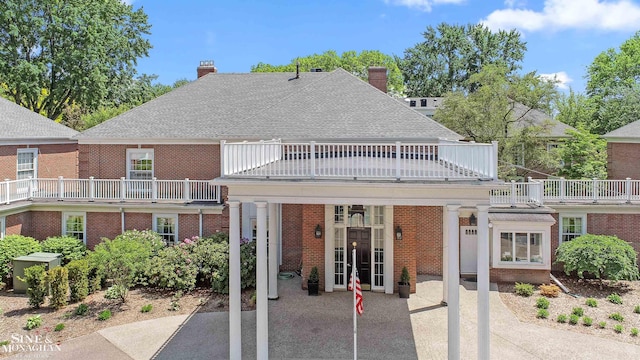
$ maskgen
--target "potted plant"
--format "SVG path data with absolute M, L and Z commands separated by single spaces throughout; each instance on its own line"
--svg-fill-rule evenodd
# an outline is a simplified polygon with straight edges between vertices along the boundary
M 402 273 L 401 275 L 399 283 L 398 281 L 399 297 L 402 298 L 409 298 L 410 290 L 410 278 L 408 270 L 406 266 L 402 268 Z
M 318 295 L 319 285 L 319 276 L 318 269 L 315 265 L 311 270 L 307 281 L 308 293 L 309 296 L 316 296 Z

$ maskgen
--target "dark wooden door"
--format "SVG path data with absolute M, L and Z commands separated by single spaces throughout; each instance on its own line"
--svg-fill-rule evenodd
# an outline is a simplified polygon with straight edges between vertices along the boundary
M 358 271 L 361 284 L 363 290 L 371 290 L 371 254 L 370 250 L 371 238 L 371 228 L 348 228 L 348 264 L 352 264 L 352 258 L 353 242 L 356 242 L 356 266 Z M 350 277 L 351 267 L 348 267 Z

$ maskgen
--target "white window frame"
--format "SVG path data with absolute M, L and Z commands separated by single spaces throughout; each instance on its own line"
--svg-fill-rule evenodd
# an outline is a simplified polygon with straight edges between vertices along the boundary
M 1 218 L 0 216 L 0 239 L 4 238 L 6 234 L 6 217 L 2 216 Z
M 179 235 L 178 228 L 179 225 L 178 220 L 179 217 L 178 214 L 168 214 L 153 214 L 153 222 L 152 226 L 153 230 L 162 236 L 165 235 L 170 235 L 170 233 L 162 233 L 158 231 L 157 221 L 161 218 L 169 219 L 173 219 L 174 223 L 174 234 L 173 232 L 174 239 L 173 244 L 171 244 L 165 241 L 166 245 L 177 245 L 179 242 L 178 233 Z M 163 239 L 164 242 L 164 236 Z
M 550 232 L 551 223 L 545 222 L 499 222 L 493 221 L 492 242 L 492 246 L 493 250 L 492 255 L 492 268 L 528 269 L 551 270 L 551 230 Z M 505 262 L 501 261 L 501 251 L 500 236 L 502 232 L 517 233 L 542 233 L 541 245 L 542 263 L 528 262 L 514 262 L 513 261 Z M 529 234 L 526 239 L 529 240 Z
M 126 151 L 126 178 L 131 180 L 131 173 L 136 170 L 131 168 L 131 161 L 132 155 L 137 154 L 149 154 L 151 162 L 151 171 L 150 169 L 151 174 L 150 181 L 155 175 L 155 156 L 153 148 L 127 148 Z M 148 170 L 137 170 L 138 171 L 150 171 Z
M 581 218 L 581 236 L 587 233 L 587 213 L 560 213 L 558 221 L 558 230 L 559 232 L 558 243 L 561 244 L 563 243 L 563 235 L 565 234 L 563 231 L 563 219 L 568 218 Z
M 16 180 L 20 179 L 19 172 L 33 171 L 33 175 L 31 177 L 35 180 L 38 176 L 38 148 L 17 148 L 16 165 Z M 26 153 L 31 153 L 33 156 L 33 170 L 19 170 L 20 165 L 19 160 L 20 154 L 24 154 Z
M 68 234 L 67 223 L 68 218 L 72 216 L 80 216 L 82 219 L 82 241 L 86 246 L 86 233 L 87 227 L 86 216 L 86 212 L 62 212 L 62 235 L 65 236 L 77 237 L 72 234 Z

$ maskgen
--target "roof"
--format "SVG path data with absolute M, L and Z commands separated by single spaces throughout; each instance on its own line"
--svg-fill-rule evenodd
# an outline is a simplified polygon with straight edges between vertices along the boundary
M 625 140 L 632 140 L 636 143 L 640 138 L 640 120 L 638 120 L 623 126 L 606 134 L 602 135 L 602 137 L 610 141 Z
M 459 135 L 436 122 L 421 115 L 341 68 L 331 72 L 302 73 L 297 80 L 292 73 L 250 73 L 240 74 L 210 73 L 187 85 L 181 87 L 81 133 L 78 138 L 89 142 L 93 139 L 133 139 L 215 139 L 219 140 L 280 138 L 284 140 L 334 139 L 368 139 L 372 140 L 441 138 L 460 139 Z
M 566 131 L 570 129 L 575 130 L 573 127 L 552 118 L 548 115 L 541 111 L 536 109 L 532 109 L 520 103 L 515 102 L 513 117 L 516 118 L 523 117 L 518 123 L 518 125 L 523 126 L 538 125 L 536 126 L 548 125 L 549 132 L 539 136 L 543 137 L 559 138 L 568 137 Z
M 6 99 L 0 97 L 0 140 L 18 140 L 22 139 L 47 140 L 56 139 L 67 140 L 78 134 L 78 132 L 34 112 Z

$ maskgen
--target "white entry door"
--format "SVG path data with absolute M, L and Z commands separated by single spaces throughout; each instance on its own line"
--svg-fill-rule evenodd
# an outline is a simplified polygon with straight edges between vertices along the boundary
M 478 239 L 477 232 L 477 226 L 460 226 L 460 274 L 477 274 L 477 243 Z

